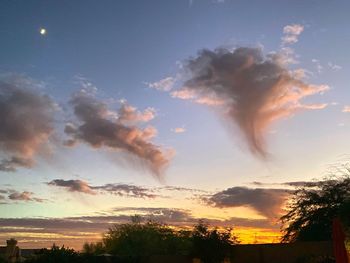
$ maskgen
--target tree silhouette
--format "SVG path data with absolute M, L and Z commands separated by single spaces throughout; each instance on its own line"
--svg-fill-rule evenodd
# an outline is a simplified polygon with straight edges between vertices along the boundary
M 232 245 L 239 243 L 238 238 L 232 234 L 232 229 L 228 228 L 223 231 L 220 231 L 216 228 L 210 230 L 207 224 L 202 221 L 200 221 L 198 225 L 195 226 L 191 234 L 191 238 L 193 243 L 192 256 L 200 258 L 202 262 L 209 263 L 214 263 L 223 261 L 225 257 L 231 257 Z
M 105 249 L 103 243 L 101 242 L 98 242 L 94 243 L 85 243 L 83 246 L 83 253 L 89 255 L 99 255 L 105 253 Z
M 75 262 L 77 263 L 82 262 L 79 256 L 79 254 L 72 249 L 64 247 L 65 246 L 59 247 L 54 244 L 51 249 L 41 249 L 41 251 L 36 255 L 30 259 L 26 260 L 26 262 L 31 263 L 71 263 Z
M 287 208 L 287 213 L 280 218 L 283 224 L 282 230 L 283 232 L 282 242 L 307 241 L 322 241 L 331 240 L 332 232 L 332 220 L 336 217 L 340 218 L 345 226 L 350 226 L 350 171 L 345 165 L 342 169 L 337 169 L 341 172 L 341 176 L 332 177 L 315 183 L 307 184 L 295 191 L 295 192 Z
M 193 230 L 176 230 L 164 224 L 152 221 L 143 222 L 140 218 L 134 217 L 131 223 L 125 224 L 115 225 L 108 230 L 101 243 L 91 244 L 85 244 L 83 250 L 85 256 L 90 255 L 97 255 L 101 252 L 119 256 L 122 259 L 128 262 L 137 262 L 142 258 L 146 258 L 153 255 L 183 255 L 196 257 L 207 263 L 218 262 L 231 255 L 232 245 L 238 243 L 237 239 L 232 233 L 232 229 L 226 229 L 221 231 L 216 228 L 210 230 L 209 226 L 200 221 L 198 225 L 194 226 Z
M 144 223 L 138 221 L 127 224 L 115 225 L 109 229 L 103 240 L 104 247 L 106 252 L 112 254 L 127 257 L 131 257 L 135 258 L 146 257 L 152 255 L 178 254 L 185 253 L 191 245 L 188 238 L 184 233 L 177 232 L 166 225 L 152 221 Z

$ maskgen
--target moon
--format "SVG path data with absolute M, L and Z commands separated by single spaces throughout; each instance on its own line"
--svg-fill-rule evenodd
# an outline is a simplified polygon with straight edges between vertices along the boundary
M 40 28 L 39 33 L 42 35 L 46 35 L 47 33 L 46 29 L 44 28 Z

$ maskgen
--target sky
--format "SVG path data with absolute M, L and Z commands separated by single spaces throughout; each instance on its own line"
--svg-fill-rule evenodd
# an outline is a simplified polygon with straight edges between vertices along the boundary
M 129 222 L 131 216 L 137 214 L 176 226 L 189 227 L 202 219 L 214 226 L 233 227 L 243 243 L 277 242 L 280 236 L 278 220 L 292 191 L 302 182 L 322 179 L 330 165 L 346 159 L 350 145 L 350 94 L 348 90 L 349 47 L 350 43 L 349 18 L 350 1 L 309 0 L 305 1 L 249 1 L 229 0 L 79 1 L 7 0 L 0 4 L 0 244 L 10 237 L 17 238 L 21 247 L 48 247 L 54 242 L 79 249 L 84 242 L 98 241 L 111 224 Z

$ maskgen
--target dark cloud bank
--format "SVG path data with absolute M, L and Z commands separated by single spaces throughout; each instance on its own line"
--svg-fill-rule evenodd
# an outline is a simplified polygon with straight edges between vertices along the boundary
M 247 206 L 252 208 L 262 215 L 268 218 L 273 219 L 277 217 L 281 214 L 281 210 L 283 206 L 291 192 L 290 190 L 285 189 L 263 188 L 234 187 L 233 187 L 216 193 L 204 199 L 207 203 L 221 208 L 234 207 Z
M 128 184 L 107 184 L 99 186 L 93 186 L 82 180 L 67 180 L 57 179 L 47 183 L 48 185 L 58 187 L 70 192 L 75 192 L 94 195 L 97 194 L 104 194 L 108 193 L 124 197 L 143 198 L 150 198 L 150 199 L 167 197 L 163 195 L 163 191 L 188 192 L 194 200 L 203 201 L 207 204 L 220 208 L 240 207 L 245 206 L 249 207 L 255 210 L 263 216 L 270 219 L 274 219 L 280 215 L 282 208 L 292 191 L 291 189 L 267 188 L 232 187 L 225 190 L 214 193 L 207 192 L 197 189 L 193 189 L 170 186 L 159 187 L 155 188 L 150 188 Z M 289 186 L 296 187 L 298 186 L 303 182 L 289 182 L 282 184 L 285 186 Z M 304 182 L 304 185 L 311 185 L 310 183 Z

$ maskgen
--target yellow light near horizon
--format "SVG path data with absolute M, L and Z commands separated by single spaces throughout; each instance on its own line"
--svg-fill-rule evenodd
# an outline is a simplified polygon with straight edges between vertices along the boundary
M 39 32 L 40 32 L 41 35 L 46 35 L 47 32 L 45 28 L 40 28 Z
M 278 230 L 268 229 L 258 228 L 242 227 L 238 227 L 233 230 L 234 234 L 238 236 L 238 238 L 241 242 L 241 244 L 252 244 L 257 243 L 261 244 L 266 243 L 277 243 L 279 242 L 281 238 L 281 234 Z

